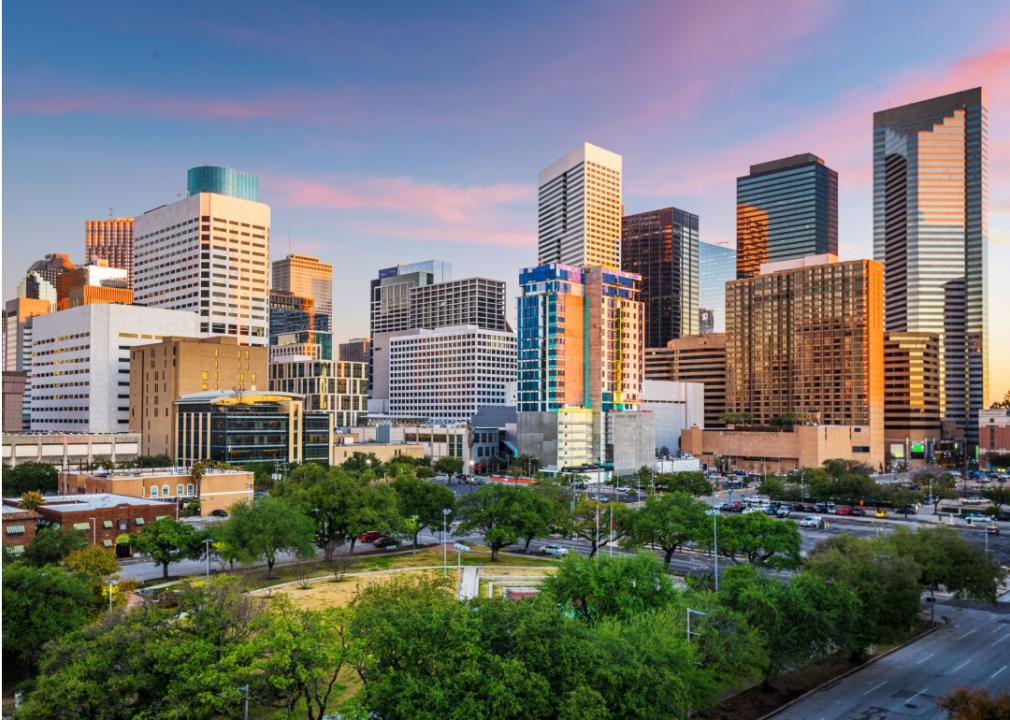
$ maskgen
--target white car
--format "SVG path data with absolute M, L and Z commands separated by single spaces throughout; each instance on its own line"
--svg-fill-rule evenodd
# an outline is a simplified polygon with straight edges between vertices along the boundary
M 539 551 L 543 554 L 549 555 L 556 558 L 560 558 L 565 557 L 568 553 L 568 549 L 562 546 L 554 544 L 542 546 Z
M 816 516 L 806 516 L 799 523 L 800 527 L 809 528 L 818 528 L 820 525 L 820 518 Z
M 751 506 L 746 508 L 742 512 L 742 514 L 762 513 L 765 512 L 765 508 L 760 506 Z

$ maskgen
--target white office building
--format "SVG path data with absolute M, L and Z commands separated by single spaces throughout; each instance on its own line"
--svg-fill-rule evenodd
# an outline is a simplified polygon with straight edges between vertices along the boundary
M 539 173 L 538 232 L 538 264 L 560 263 L 577 267 L 590 266 L 621 268 L 622 202 L 622 156 L 588 143 L 584 143 L 544 169 Z
M 134 302 L 140 305 L 191 312 L 199 316 L 199 331 L 207 335 L 225 335 L 237 337 L 240 344 L 263 346 L 268 345 L 269 305 L 269 247 L 270 207 L 263 203 L 215 193 L 198 193 L 174 203 L 151 210 L 136 218 L 134 233 Z
M 433 329 L 415 329 L 392 335 L 389 339 L 389 415 L 402 418 L 431 418 L 466 421 L 470 419 L 479 407 L 512 404 L 516 379 L 516 340 L 513 332 L 486 329 L 475 325 L 459 325 Z
M 200 318 L 195 313 L 131 305 L 108 304 L 89 304 L 33 318 L 32 348 L 31 431 L 108 433 L 127 432 L 129 425 L 130 348 L 136 345 L 158 342 L 167 336 L 199 337 Z
M 694 426 L 704 428 L 704 383 L 656 380 L 643 380 L 641 409 L 651 411 L 654 417 L 656 451 L 666 449 L 671 456 L 679 453 L 681 430 Z

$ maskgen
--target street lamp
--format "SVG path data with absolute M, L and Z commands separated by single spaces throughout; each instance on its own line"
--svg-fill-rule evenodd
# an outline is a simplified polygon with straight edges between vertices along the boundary
M 114 578 L 109 578 L 106 582 L 108 588 L 109 602 L 109 612 L 112 613 L 112 608 L 113 588 L 118 584 L 118 580 Z
M 707 616 L 707 613 L 703 611 L 693 609 L 688 607 L 687 610 L 687 641 L 690 642 L 691 636 L 694 635 L 701 635 L 701 633 L 691 631 L 691 619 L 692 615 L 703 616 Z
M 211 538 L 205 538 L 202 542 L 205 546 L 205 553 L 206 569 L 205 576 L 209 581 L 209 572 L 210 550 L 210 546 L 213 541 Z
M 442 508 L 443 520 L 443 572 L 444 576 L 447 576 L 447 519 L 451 512 L 451 508 Z
M 714 547 L 713 551 L 714 573 L 714 583 L 715 591 L 718 592 L 719 588 L 718 548 L 717 522 L 717 518 L 720 514 L 720 512 L 716 507 L 706 511 L 706 515 L 712 516 L 713 524 Z

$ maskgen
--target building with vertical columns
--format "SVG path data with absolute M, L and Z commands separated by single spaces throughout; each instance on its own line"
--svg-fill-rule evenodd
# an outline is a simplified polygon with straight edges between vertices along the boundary
M 241 345 L 266 346 L 268 341 L 270 207 L 263 203 L 216 193 L 202 192 L 149 211 L 135 219 L 133 285 L 135 304 L 185 311 L 199 316 L 199 333 L 235 337 Z
M 983 89 L 979 87 L 874 113 L 874 258 L 884 266 L 886 329 L 890 332 L 930 332 L 939 335 L 942 381 L 941 410 L 943 417 L 955 421 L 969 443 L 977 442 L 978 414 L 988 401 L 987 276 L 988 166 L 987 101 Z
M 797 259 L 807 256 L 838 253 L 838 179 L 835 171 L 826 166 L 825 161 L 810 152 L 752 166 L 748 175 L 737 178 L 737 279 L 759 275 L 761 264 Z
M 62 310 L 83 305 L 97 303 L 109 303 L 132 304 L 132 293 L 128 284 L 128 270 L 112 266 L 105 259 L 97 259 L 93 262 L 63 273 L 57 278 L 57 309 Z
M 214 337 L 208 338 L 168 336 L 155 343 L 138 346 L 130 349 L 129 430 L 141 434 L 143 454 L 174 456 L 176 449 L 176 399 L 193 393 L 240 389 L 252 391 L 266 389 L 268 381 L 267 348 L 239 345 L 234 337 Z
M 121 217 L 101 220 L 85 220 L 85 263 L 92 264 L 100 260 L 106 261 L 110 267 L 122 269 L 127 272 L 127 287 L 131 287 L 133 268 L 134 217 Z
M 284 258 L 273 262 L 272 269 L 273 274 L 272 289 L 289 292 L 302 297 L 311 298 L 314 303 L 316 313 L 332 318 L 332 265 L 312 256 L 290 254 Z
M 940 408 L 941 386 L 939 336 L 935 333 L 886 332 L 884 342 L 884 423 L 888 454 L 891 460 L 908 460 L 911 443 L 933 444 L 941 438 L 942 417 Z
M 584 143 L 550 165 L 539 173 L 538 228 L 538 265 L 559 264 L 579 267 L 595 265 L 615 269 L 621 267 L 620 241 L 622 228 L 622 159 L 620 155 L 588 143 Z
M 840 262 L 830 255 L 764 265 L 760 276 L 733 281 L 727 285 L 727 356 L 728 410 L 748 417 L 747 424 L 764 427 L 795 423 L 851 427 L 855 433 L 851 457 L 876 469 L 884 460 L 884 394 L 883 267 L 868 259 Z
M 623 216 L 621 246 L 621 270 L 641 276 L 640 295 L 645 315 L 645 347 L 664 347 L 669 340 L 699 333 L 699 237 L 698 216 L 672 207 Z

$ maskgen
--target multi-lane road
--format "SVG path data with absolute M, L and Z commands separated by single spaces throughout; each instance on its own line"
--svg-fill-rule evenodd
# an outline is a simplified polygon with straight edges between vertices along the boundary
M 935 702 L 956 687 L 983 688 L 1004 692 L 1010 689 L 1010 595 L 1005 595 L 995 606 L 972 603 L 938 602 L 937 612 L 948 621 L 931 634 L 884 657 L 822 690 L 816 692 L 774 715 L 775 720 L 902 720 L 906 719 L 941 720 L 949 716 Z

